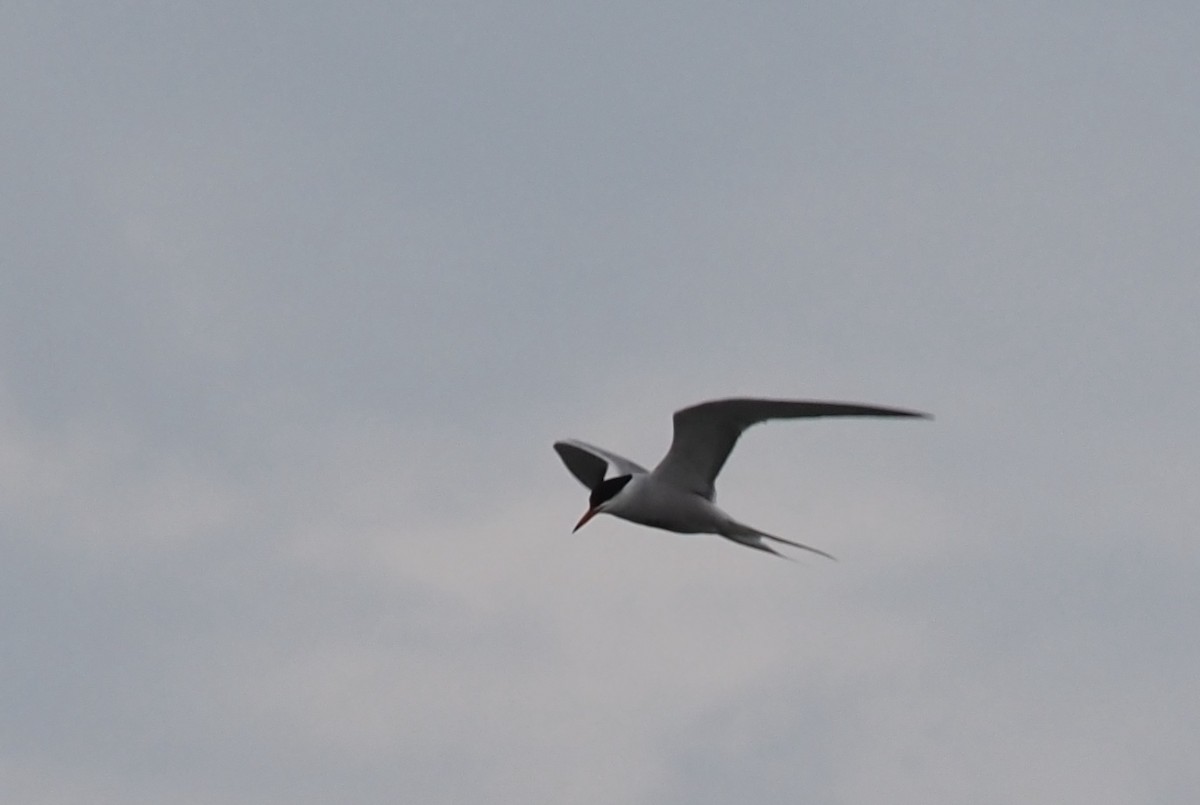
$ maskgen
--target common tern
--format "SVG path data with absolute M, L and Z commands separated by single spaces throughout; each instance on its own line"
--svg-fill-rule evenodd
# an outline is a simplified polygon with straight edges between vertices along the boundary
M 741 434 L 752 425 L 774 419 L 844 416 L 931 418 L 928 414 L 901 409 L 837 402 L 736 398 L 704 402 L 678 411 L 673 416 L 673 440 L 667 453 L 652 472 L 617 454 L 574 439 L 558 441 L 553 447 L 572 474 L 590 490 L 589 506 L 572 531 L 576 531 L 598 514 L 608 514 L 636 523 L 679 533 L 712 533 L 743 545 L 780 556 L 765 540 L 789 545 L 833 559 L 831 554 L 814 547 L 774 536 L 739 522 L 715 505 L 714 482 Z

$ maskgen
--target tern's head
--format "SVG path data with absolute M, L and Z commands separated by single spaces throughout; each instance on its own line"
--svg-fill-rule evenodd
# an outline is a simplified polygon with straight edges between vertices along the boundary
M 615 497 L 619 494 L 632 479 L 632 475 L 623 475 L 604 480 L 592 490 L 589 500 L 589 507 L 572 531 L 576 531 L 589 521 L 595 515 L 604 511 Z

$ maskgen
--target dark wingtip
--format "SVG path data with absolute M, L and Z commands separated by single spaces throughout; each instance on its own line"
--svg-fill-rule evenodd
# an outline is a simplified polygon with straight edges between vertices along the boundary
M 890 415 L 895 416 L 905 416 L 909 419 L 934 419 L 934 415 L 930 414 L 926 414 L 924 410 L 906 410 L 899 408 L 890 411 Z

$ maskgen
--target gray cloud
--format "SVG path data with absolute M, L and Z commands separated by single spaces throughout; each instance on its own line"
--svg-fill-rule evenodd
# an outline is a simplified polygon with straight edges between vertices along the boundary
M 221 4 L 188 10 L 133 3 L 117 9 L 14 5 L 0 12 L 5 271 L 0 274 L 0 500 L 4 535 L 0 617 L 9 641 L 1 684 L 0 791 L 6 800 L 41 803 L 418 801 L 659 802 L 777 801 L 1186 802 L 1196 783 L 1195 531 L 1197 282 L 1194 10 L 1181 6 L 882 7 L 552 6 Z M 667 446 L 670 410 L 703 398 L 737 393 L 856 399 L 933 410 L 936 422 L 770 424 L 748 434 L 722 476 L 721 503 L 761 527 L 829 549 L 841 562 L 774 562 L 716 541 L 649 532 L 603 518 L 569 537 L 584 496 L 548 448 L 555 437 L 581 436 L 649 463 Z

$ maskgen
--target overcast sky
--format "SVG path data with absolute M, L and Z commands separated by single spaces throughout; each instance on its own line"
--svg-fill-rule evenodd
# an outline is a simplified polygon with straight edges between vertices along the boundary
M 1200 381 L 1200 12 L 1194 3 L 617 3 L 4 3 L 0 8 L 1 177 L 0 322 L 0 800 L 31 805 L 281 805 L 293 803 L 1007 803 L 1193 803 L 1200 784 L 1200 534 Z M 936 421 L 824 420 L 763 425 L 747 433 L 720 478 L 720 503 L 738 519 L 839 556 L 784 562 L 713 537 L 677 536 L 601 517 L 571 536 L 587 496 L 550 449 L 555 438 L 580 437 L 651 465 L 669 444 L 672 410 L 730 394 L 847 400 L 930 410 Z

